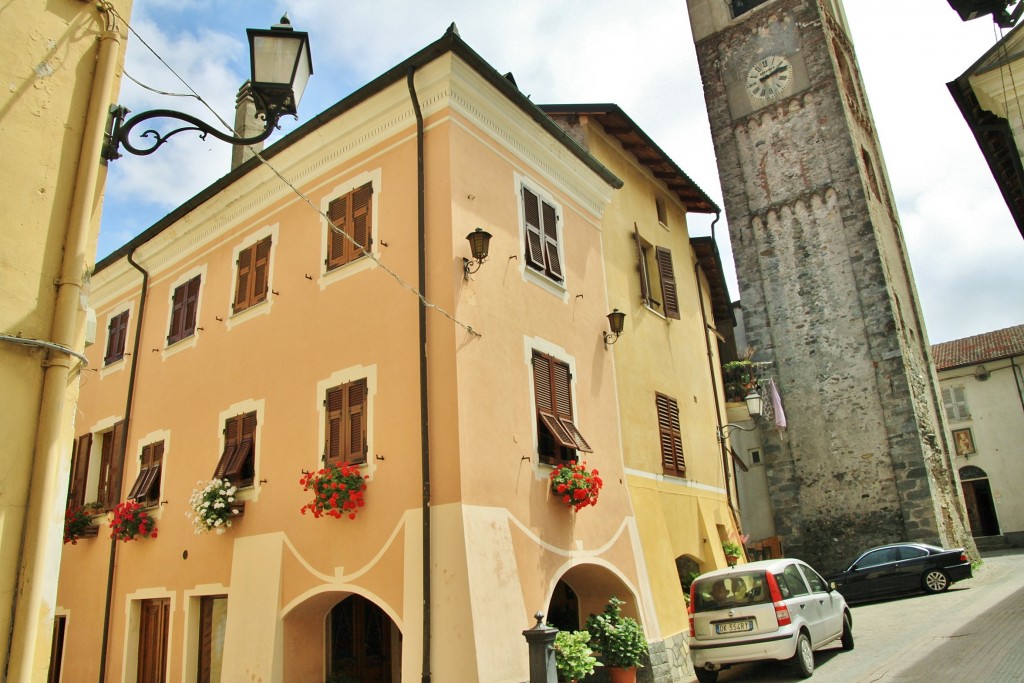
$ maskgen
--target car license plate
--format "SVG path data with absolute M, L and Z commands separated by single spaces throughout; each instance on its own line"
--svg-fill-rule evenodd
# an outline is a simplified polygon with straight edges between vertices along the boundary
M 725 634 L 752 631 L 754 627 L 752 620 L 745 620 L 743 621 L 739 621 L 715 624 L 715 628 L 716 634 Z

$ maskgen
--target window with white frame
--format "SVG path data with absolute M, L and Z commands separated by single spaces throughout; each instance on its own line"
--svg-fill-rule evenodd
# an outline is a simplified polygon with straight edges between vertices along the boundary
M 942 388 L 942 392 L 943 402 L 947 420 L 953 422 L 969 420 L 971 417 L 967 403 L 964 388 L 965 387 L 961 385 Z
M 555 282 L 560 283 L 564 282 L 564 260 L 560 225 L 561 219 L 559 209 L 553 201 L 524 183 L 520 187 L 522 207 L 525 262 L 528 267 Z

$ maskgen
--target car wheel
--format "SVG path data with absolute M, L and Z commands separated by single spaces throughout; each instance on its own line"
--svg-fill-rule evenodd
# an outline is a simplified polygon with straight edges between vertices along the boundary
M 844 614 L 843 621 L 843 629 L 841 639 L 842 649 L 845 651 L 849 651 L 853 650 L 855 645 L 852 630 L 851 618 L 849 614 Z
M 806 632 L 801 632 L 798 637 L 796 651 L 791 661 L 795 666 L 799 675 L 803 678 L 808 678 L 812 676 L 814 669 L 814 655 L 809 637 Z
M 695 670 L 696 677 L 699 683 L 716 683 L 718 679 L 719 671 L 699 668 Z
M 946 591 L 950 585 L 948 577 L 943 571 L 937 569 L 933 569 L 926 572 L 923 578 L 923 584 L 924 590 L 930 593 L 938 593 Z

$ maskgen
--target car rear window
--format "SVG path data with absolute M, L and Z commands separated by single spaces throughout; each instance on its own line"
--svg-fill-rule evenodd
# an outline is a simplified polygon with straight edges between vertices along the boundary
M 727 577 L 719 577 L 702 580 L 699 578 L 694 582 L 693 605 L 695 612 L 711 611 L 730 607 L 771 602 L 763 570 L 756 572 L 738 572 Z

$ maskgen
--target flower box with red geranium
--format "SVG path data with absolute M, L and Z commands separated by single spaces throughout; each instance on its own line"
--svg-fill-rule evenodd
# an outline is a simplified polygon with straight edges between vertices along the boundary
M 127 542 L 133 540 L 138 536 L 153 538 L 157 538 L 157 529 L 154 521 L 138 502 L 128 500 L 117 504 L 112 511 L 110 518 L 111 538 Z
M 96 537 L 98 533 L 98 528 L 93 522 L 93 516 L 102 510 L 101 506 L 97 502 L 68 508 L 65 513 L 65 520 L 63 542 L 75 545 L 79 539 Z
M 586 463 L 582 461 L 558 465 L 550 475 L 551 489 L 553 494 L 565 505 L 577 511 L 587 506 L 596 505 L 603 482 L 597 470 L 588 470 Z
M 345 462 L 336 465 L 332 464 L 316 472 L 304 473 L 299 483 L 303 486 L 304 491 L 312 492 L 314 496 L 313 501 L 300 508 L 303 515 L 309 512 L 316 518 L 327 516 L 338 518 L 345 516 L 354 520 L 358 510 L 365 505 L 364 494 L 368 477 L 363 476 L 358 466 Z

